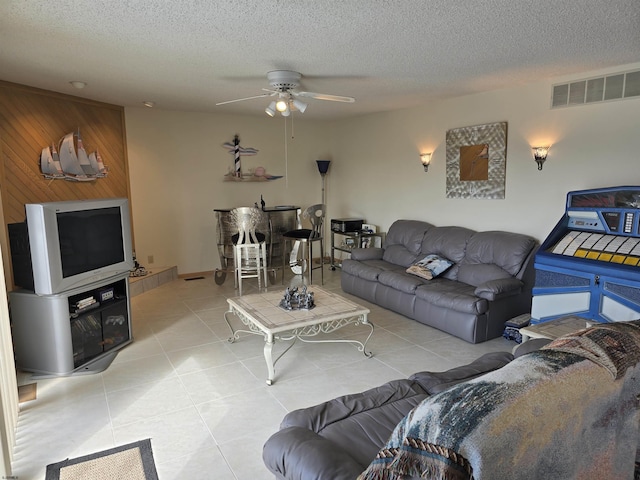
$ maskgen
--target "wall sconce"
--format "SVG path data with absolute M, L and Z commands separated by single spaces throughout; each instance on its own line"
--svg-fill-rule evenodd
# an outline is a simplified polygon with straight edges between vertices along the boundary
M 540 147 L 532 147 L 533 151 L 534 158 L 538 165 L 538 170 L 542 170 L 544 163 L 547 157 L 550 146 L 544 146 Z
M 431 159 L 432 153 L 421 153 L 420 155 L 420 159 L 422 164 L 424 168 L 424 171 L 427 172 Z

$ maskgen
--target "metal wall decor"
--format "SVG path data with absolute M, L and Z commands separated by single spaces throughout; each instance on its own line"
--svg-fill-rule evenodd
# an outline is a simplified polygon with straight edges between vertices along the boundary
M 504 199 L 505 194 L 507 129 L 507 121 L 488 124 L 451 129 L 446 132 L 446 198 L 469 198 Z
M 58 150 L 53 143 L 49 146 L 42 149 L 40 159 L 40 166 L 42 175 L 48 179 L 62 179 L 77 182 L 83 182 L 94 181 L 99 178 L 105 178 L 108 174 L 108 169 L 104 164 L 100 155 L 97 149 L 88 155 L 84 147 L 79 128 L 76 132 L 72 132 L 67 134 L 60 140 Z
M 228 150 L 230 154 L 234 155 L 234 168 L 229 170 L 224 179 L 226 181 L 233 181 L 237 182 L 244 181 L 253 181 L 251 182 L 275 180 L 283 177 L 281 176 L 275 176 L 267 173 L 264 167 L 259 166 L 254 169 L 249 169 L 247 173 L 243 173 L 241 167 L 241 156 L 253 156 L 259 153 L 257 149 L 250 147 L 240 147 L 240 137 L 236 134 L 232 142 L 225 142 L 222 146 Z

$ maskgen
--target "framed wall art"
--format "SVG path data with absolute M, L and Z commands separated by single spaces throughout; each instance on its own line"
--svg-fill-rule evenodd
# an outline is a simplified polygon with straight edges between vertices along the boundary
M 505 194 L 507 129 L 507 121 L 488 124 L 451 129 L 446 132 L 446 198 L 469 198 L 504 199 Z

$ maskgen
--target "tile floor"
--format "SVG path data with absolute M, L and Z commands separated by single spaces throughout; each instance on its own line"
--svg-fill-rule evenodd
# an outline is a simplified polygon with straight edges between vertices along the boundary
M 37 400 L 21 403 L 13 474 L 21 480 L 44 479 L 46 465 L 150 437 L 160 480 L 186 479 L 249 480 L 273 479 L 261 460 L 262 446 L 288 411 L 318 403 L 343 394 L 358 392 L 422 370 L 440 371 L 466 363 L 489 351 L 511 350 L 515 343 L 500 338 L 476 346 L 353 297 L 354 301 L 370 308 L 369 318 L 376 327 L 368 346 L 375 354 L 369 360 L 351 344 L 296 344 L 276 365 L 276 379 L 272 386 L 266 386 L 266 367 L 262 353 L 263 337 L 246 335 L 231 345 L 226 341 L 230 332 L 222 317 L 227 308 L 226 298 L 234 295 L 233 281 L 229 277 L 221 287 L 209 275 L 201 280 L 176 280 L 132 298 L 134 342 L 121 350 L 109 368 L 99 374 L 37 380 Z M 340 292 L 340 272 L 325 267 L 325 288 Z M 365 328 L 345 327 L 338 335 L 365 337 Z M 244 294 L 257 292 L 255 281 L 245 281 Z M 19 384 L 33 383 L 28 373 L 19 373 Z M 279 282 L 268 289 L 282 289 Z M 292 284 L 299 282 L 299 277 L 292 277 Z

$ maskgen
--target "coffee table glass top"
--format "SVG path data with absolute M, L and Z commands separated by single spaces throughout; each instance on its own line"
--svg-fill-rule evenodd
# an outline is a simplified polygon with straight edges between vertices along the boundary
M 370 310 L 354 303 L 337 294 L 318 287 L 308 287 L 308 291 L 314 294 L 315 307 L 310 310 L 285 310 L 278 305 L 284 296 L 284 290 L 271 292 L 266 292 L 231 298 L 227 300 L 231 306 L 254 319 L 257 326 L 271 333 L 282 332 L 315 323 L 322 323 L 347 317 L 365 315 L 365 320 Z

